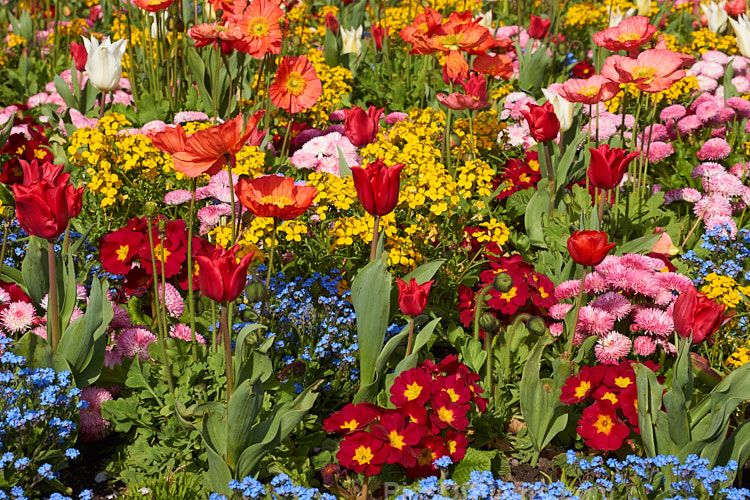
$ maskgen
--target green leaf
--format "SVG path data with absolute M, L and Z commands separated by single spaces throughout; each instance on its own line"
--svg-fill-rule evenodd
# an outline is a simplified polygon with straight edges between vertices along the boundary
M 430 280 L 431 280 L 446 260 L 447 259 L 436 259 L 423 264 L 403 277 L 403 281 L 408 283 L 412 277 L 421 285 Z
M 361 385 L 359 390 L 355 396 L 353 401 L 355 404 L 364 401 L 374 401 L 379 391 L 379 386 L 384 374 L 386 366 L 392 355 L 401 343 L 407 339 L 409 330 L 408 324 L 400 333 L 394 336 L 388 341 L 379 355 L 376 362 L 376 370 L 374 379 L 371 383 Z
M 541 248 L 548 248 L 544 238 L 544 228 L 541 222 L 549 211 L 549 194 L 547 190 L 542 187 L 542 184 L 546 185 L 546 178 L 537 185 L 537 190 L 531 198 L 527 206 L 524 216 L 524 222 L 527 235 L 531 244 Z
M 22 263 L 21 269 L 24 283 L 29 294 L 35 304 L 40 304 L 45 295 L 49 292 L 49 278 L 47 250 L 47 242 L 35 236 L 31 236 L 26 247 L 26 254 Z
M 338 37 L 330 29 L 326 28 L 325 32 L 324 49 L 324 58 L 327 65 L 331 67 L 339 66 L 339 55 L 340 51 L 338 45 Z
M 392 278 L 387 267 L 387 254 L 383 252 L 379 258 L 371 262 L 359 271 L 352 285 L 351 296 L 356 318 L 360 358 L 360 380 L 363 387 L 372 382 L 375 377 L 376 361 L 382 349 L 389 318 Z
M 660 234 L 649 234 L 618 245 L 614 249 L 616 255 L 622 255 L 630 253 L 634 253 L 638 254 L 650 251 L 653 246 L 661 236 Z
M 456 465 L 451 477 L 456 483 L 460 484 L 467 483 L 470 479 L 470 473 L 473 471 L 490 471 L 492 466 L 492 461 L 498 453 L 498 450 L 487 451 L 483 450 L 479 450 L 469 447 L 466 451 L 464 458 Z
M 343 178 L 347 176 L 352 177 L 351 169 L 348 164 L 346 160 L 343 152 L 340 147 L 336 144 L 338 154 L 339 162 L 339 178 Z
M 474 373 L 479 373 L 484 365 L 487 356 L 487 352 L 484 350 L 481 342 L 471 338 L 463 349 L 462 352 L 464 362 Z
M 254 384 L 249 380 L 245 380 L 233 393 L 228 405 L 227 442 L 227 462 L 231 469 L 236 467 L 236 462 L 244 450 L 251 444 L 252 426 L 261 410 L 263 401 L 263 384 L 258 379 Z
M 435 318 L 426 325 L 415 335 L 413 349 L 410 355 L 399 362 L 394 371 L 394 378 L 404 371 L 416 367 L 419 358 L 419 354 L 423 347 L 428 343 L 432 336 L 434 331 L 441 319 L 442 318 Z
M 70 108 L 78 109 L 78 104 L 76 100 L 71 91 L 70 87 L 59 75 L 55 75 L 54 80 L 54 84 L 55 88 L 59 94 L 63 99 L 66 105 Z
M 30 330 L 21 337 L 22 338 L 13 344 L 12 350 L 16 355 L 23 356 L 26 360 L 27 367 L 35 368 L 43 368 L 52 367 L 53 363 L 52 349 L 45 339 Z

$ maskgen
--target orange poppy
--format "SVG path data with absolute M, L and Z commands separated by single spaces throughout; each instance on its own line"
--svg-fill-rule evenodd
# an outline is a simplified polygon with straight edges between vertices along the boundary
M 279 22 L 284 17 L 284 12 L 275 4 L 266 0 L 256 0 L 249 4 L 245 12 L 230 19 L 230 26 L 236 26 L 241 34 L 241 39 L 231 42 L 232 47 L 239 51 L 246 53 L 255 58 L 261 58 L 267 53 L 278 54 L 281 48 L 282 34 Z
M 166 127 L 163 131 L 149 133 L 148 136 L 151 140 L 154 146 L 165 154 L 175 155 L 174 154 L 185 149 L 187 138 L 186 132 L 181 124 L 175 127 Z
M 167 8 L 172 4 L 174 0 L 132 0 L 135 5 L 148 12 L 157 12 L 163 10 Z
M 445 53 L 445 62 L 447 69 L 447 73 L 450 78 L 467 78 L 469 67 L 461 51 L 465 51 L 470 54 L 484 54 L 495 42 L 488 29 L 472 21 L 467 22 L 467 17 L 455 12 L 450 15 L 449 21 L 442 26 L 443 34 L 433 36 L 430 40 L 430 45 L 434 51 L 441 51 Z
M 317 191 L 313 186 L 296 185 L 293 179 L 278 175 L 266 175 L 253 179 L 240 179 L 235 188 L 235 192 L 241 204 L 257 217 L 272 217 L 285 220 L 294 219 L 307 210 L 317 195 Z
M 402 39 L 406 42 L 414 45 L 413 50 L 409 53 L 416 54 L 429 54 L 433 52 L 427 41 L 428 37 L 438 34 L 441 34 L 442 18 L 440 13 L 427 6 L 424 12 L 416 16 L 412 25 L 404 28 L 399 33 Z
M 269 89 L 271 101 L 278 108 L 283 109 L 291 113 L 298 113 L 312 107 L 318 100 L 322 92 L 322 85 L 313 66 L 305 56 L 285 57 L 279 65 L 274 82 Z
M 188 34 L 195 42 L 195 47 L 199 48 L 219 41 L 228 42 L 239 40 L 242 36 L 237 26 L 225 26 L 218 24 L 203 23 L 192 27 L 188 30 Z
M 265 111 L 259 111 L 249 119 L 243 131 L 243 119 L 241 115 L 220 125 L 199 131 L 189 136 L 186 140 L 183 149 L 173 153 L 174 166 L 176 170 L 191 178 L 196 177 L 203 173 L 211 175 L 218 173 L 227 161 L 226 155 L 235 155 L 244 145 L 255 129 L 260 118 Z

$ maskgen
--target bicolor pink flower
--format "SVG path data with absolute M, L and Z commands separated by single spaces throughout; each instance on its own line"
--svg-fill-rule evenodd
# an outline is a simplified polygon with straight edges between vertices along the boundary
M 726 172 L 709 177 L 704 177 L 702 181 L 704 190 L 711 193 L 723 195 L 727 197 L 734 197 L 741 196 L 745 187 L 740 179 L 734 175 Z
M 695 115 L 689 115 L 677 121 L 677 129 L 679 133 L 682 137 L 689 135 L 703 127 L 703 123 L 700 118 Z
M 738 178 L 742 178 L 746 176 L 750 173 L 750 164 L 745 164 L 743 161 L 732 166 L 729 170 L 730 173 L 738 177 Z
M 580 290 L 580 280 L 569 280 L 562 283 L 556 287 L 554 292 L 555 298 L 559 300 L 563 300 L 572 297 L 577 296 Z
M 672 155 L 675 151 L 673 145 L 669 142 L 655 141 L 645 148 L 648 152 L 648 158 L 650 162 L 655 163 L 663 160 Z
M 619 263 L 624 267 L 636 270 L 649 271 L 660 271 L 665 266 L 661 260 L 639 254 L 634 254 L 626 254 L 621 257 Z
M 344 121 L 346 117 L 346 112 L 343 110 L 333 110 L 329 115 L 329 121 L 335 122 L 338 121 Z
M 595 272 L 587 274 L 585 278 L 584 289 L 585 292 L 591 294 L 591 293 L 596 294 L 603 293 L 609 289 L 609 285 L 603 275 Z
M 734 218 L 730 217 L 715 216 L 705 219 L 704 221 L 706 228 L 712 229 L 718 232 L 720 236 L 727 236 L 733 239 L 736 237 L 738 229 Z
M 384 120 L 386 124 L 394 124 L 399 122 L 409 120 L 409 115 L 405 113 L 401 112 L 392 112 L 386 115 Z
M 12 303 L 0 313 L 0 324 L 8 331 L 12 333 L 18 333 L 27 329 L 32 325 L 36 312 L 34 307 L 31 303 L 18 301 Z
M 702 194 L 697 190 L 693 188 L 684 188 L 680 190 L 679 196 L 681 201 L 685 201 L 691 203 L 695 203 L 701 200 Z
M 185 123 L 192 122 L 208 121 L 209 118 L 207 114 L 202 112 L 196 111 L 182 111 L 184 112 L 179 112 L 174 115 L 173 124 L 181 124 Z
M 205 206 L 198 210 L 197 217 L 200 222 L 199 234 L 204 235 L 208 234 L 208 231 L 219 225 L 222 217 L 227 217 L 231 216 L 231 205 L 224 203 Z
M 114 314 L 112 321 L 110 323 L 109 327 L 113 329 L 118 329 L 128 327 L 132 325 L 129 312 L 123 307 L 119 305 L 115 304 L 110 301 L 112 303 Z
M 297 150 L 290 159 L 291 163 L 297 168 L 314 170 L 318 172 L 323 172 L 339 176 L 339 150 L 343 153 L 344 159 L 349 167 L 361 165 L 362 158 L 357 153 L 357 148 L 351 143 L 347 137 L 338 132 L 331 133 L 311 139 L 304 144 L 301 149 Z
M 186 203 L 191 201 L 192 195 L 191 191 L 187 190 L 180 189 L 167 192 L 164 197 L 163 202 L 168 205 L 178 205 Z
M 720 103 L 713 99 L 702 102 L 698 105 L 695 111 L 696 116 L 704 123 L 708 123 L 719 115 L 720 110 L 724 108 L 723 103 L 724 102 Z
M 549 333 L 554 337 L 558 337 L 562 334 L 564 330 L 564 326 L 563 323 L 554 323 L 549 326 Z
M 177 324 L 172 326 L 169 333 L 170 337 L 179 339 L 183 340 L 187 342 L 191 342 L 192 340 L 191 330 L 189 326 L 184 324 Z M 195 337 L 197 342 L 203 345 L 207 345 L 205 339 L 201 334 L 196 333 Z
M 117 366 L 121 366 L 123 361 L 123 355 L 117 351 L 111 346 L 107 346 L 107 350 L 105 352 L 104 363 L 103 361 L 104 366 L 111 370 Z
M 750 117 L 750 102 L 740 97 L 732 97 L 726 100 L 726 105 L 733 109 L 740 118 L 746 118 Z
M 597 342 L 594 350 L 597 359 L 600 363 L 607 364 L 618 364 L 623 358 L 629 354 L 632 346 L 632 341 L 627 337 L 615 331 L 611 331 L 602 336 Z
M 648 334 L 664 338 L 670 335 L 674 332 L 674 323 L 671 315 L 664 310 L 653 308 L 646 308 L 641 310 L 635 315 L 634 322 L 632 327 L 634 331 L 644 331 Z
M 715 50 L 709 50 L 704 53 L 701 57 L 702 61 L 717 63 L 723 66 L 729 63 L 729 56 L 721 51 Z
M 606 311 L 618 320 L 625 318 L 630 312 L 632 308 L 630 301 L 620 293 L 612 292 L 608 292 L 596 298 L 592 303 L 593 307 Z
M 678 104 L 668 106 L 661 111 L 660 118 L 664 123 L 670 120 L 675 121 L 680 119 L 684 117 L 687 113 L 685 106 Z
M 175 318 L 181 317 L 185 309 L 185 305 L 182 297 L 177 289 L 169 283 L 166 283 L 166 286 L 162 288 L 161 284 L 158 285 L 159 300 L 164 299 L 164 303 L 168 314 Z
M 572 304 L 562 302 L 558 302 L 560 303 L 555 304 L 549 308 L 549 314 L 551 318 L 558 320 L 562 320 L 569 311 L 573 308 Z
M 653 339 L 647 336 L 639 336 L 634 339 L 633 345 L 633 349 L 636 355 L 643 356 L 649 356 L 653 354 L 656 350 L 656 344 Z
M 579 312 L 579 316 L 577 328 L 587 333 L 597 335 L 603 335 L 614 327 L 615 320 L 615 316 L 604 310 L 587 305 L 582 307 Z
M 106 389 L 91 386 L 82 390 L 80 394 L 79 399 L 88 403 L 87 407 L 80 410 L 80 426 L 79 437 L 82 441 L 87 442 L 101 440 L 109 434 L 109 421 L 104 418 L 101 413 L 101 404 L 106 401 L 112 400 L 112 396 Z
M 134 326 L 122 330 L 116 339 L 115 349 L 126 358 L 133 359 L 137 356 L 142 363 L 150 358 L 149 351 L 150 345 L 157 340 L 154 334 L 146 328 L 141 326 Z
M 736 76 L 731 79 L 731 83 L 734 85 L 738 92 L 743 94 L 750 92 L 750 79 L 746 76 Z
M 725 173 L 726 171 L 724 167 L 721 164 L 713 162 L 705 162 L 695 166 L 691 174 L 694 180 L 699 177 L 709 178 L 716 175 Z
M 704 220 L 717 217 L 726 218 L 730 218 L 733 212 L 730 201 L 723 196 L 719 195 L 711 195 L 704 197 L 696 203 L 693 208 L 693 211 L 696 216 Z
M 725 139 L 717 137 L 718 138 L 713 138 L 706 141 L 696 154 L 699 160 L 720 160 L 726 158 L 731 152 L 731 147 Z
M 9 304 L 12 300 L 10 295 L 5 289 L 1 288 L 0 289 L 0 306 Z

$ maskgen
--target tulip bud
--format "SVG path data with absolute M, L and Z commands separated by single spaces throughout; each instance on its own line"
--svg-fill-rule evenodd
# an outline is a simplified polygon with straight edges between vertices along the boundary
M 361 25 L 357 28 L 351 28 L 349 29 L 341 28 L 340 33 L 342 37 L 343 45 L 341 55 L 351 53 L 355 54 L 355 57 L 360 55 L 362 43 L 361 39 L 363 31 L 363 27 Z
M 499 322 L 496 317 L 492 314 L 488 313 L 484 313 L 480 316 L 479 323 L 479 327 L 483 330 L 490 333 L 495 333 L 499 328 Z
M 506 272 L 501 272 L 495 276 L 492 285 L 495 290 L 501 293 L 506 293 L 512 289 L 513 285 L 513 280 L 511 276 Z
M 245 288 L 245 294 L 249 303 L 251 304 L 260 302 L 264 299 L 266 295 L 266 291 L 265 286 L 262 282 L 254 281 L 248 283 Z
M 527 320 L 526 325 L 527 329 L 531 334 L 539 336 L 544 335 L 547 328 L 545 322 L 541 317 L 537 316 L 533 316 Z
M 85 67 L 86 71 L 93 86 L 102 92 L 108 92 L 117 89 L 122 73 L 122 60 L 126 47 L 127 39 L 122 39 L 112 43 L 109 39 L 105 39 L 101 44 L 93 37 L 90 39 L 83 38 L 88 55 Z

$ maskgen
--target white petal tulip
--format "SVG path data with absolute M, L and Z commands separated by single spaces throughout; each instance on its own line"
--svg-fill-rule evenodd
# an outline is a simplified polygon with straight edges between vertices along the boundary
M 481 15 L 481 20 L 478 21 L 478 24 L 488 29 L 488 30 L 492 30 L 493 18 L 493 14 L 492 10 L 488 10 Z
M 122 60 L 126 47 L 127 40 L 123 39 L 112 43 L 110 39 L 106 39 L 100 44 L 96 38 L 92 37 L 91 39 L 83 39 L 87 51 L 88 57 L 86 64 L 85 69 L 93 86 L 102 92 L 107 92 L 112 91 L 118 88 L 120 79 L 122 74 Z
M 735 33 L 737 42 L 737 45 L 740 52 L 744 57 L 750 57 L 750 22 L 746 14 L 742 14 L 736 21 L 729 17 L 729 22 L 731 23 Z
M 651 0 L 637 0 L 635 1 L 637 11 L 637 15 L 647 17 L 651 14 Z
M 632 17 L 636 14 L 636 10 L 633 8 L 628 9 L 624 14 L 620 9 L 619 6 L 615 6 L 614 10 L 609 8 L 611 7 L 607 7 L 609 18 L 608 27 L 614 27 L 618 25 L 623 19 L 627 18 Z
M 357 57 L 360 54 L 362 45 L 363 26 L 360 25 L 357 29 L 353 28 L 347 29 L 341 28 L 340 32 L 342 37 L 343 43 L 342 54 L 354 53 Z
M 555 113 L 560 123 L 560 131 L 564 132 L 570 129 L 573 123 L 575 104 L 567 101 L 555 92 L 545 89 L 541 89 L 545 97 L 552 105 Z
M 713 1 L 708 4 L 701 4 L 701 8 L 707 19 L 709 30 L 715 33 L 721 32 L 725 30 L 728 17 L 728 15 L 724 8 L 727 1 L 723 0 L 721 2 L 717 3 Z

